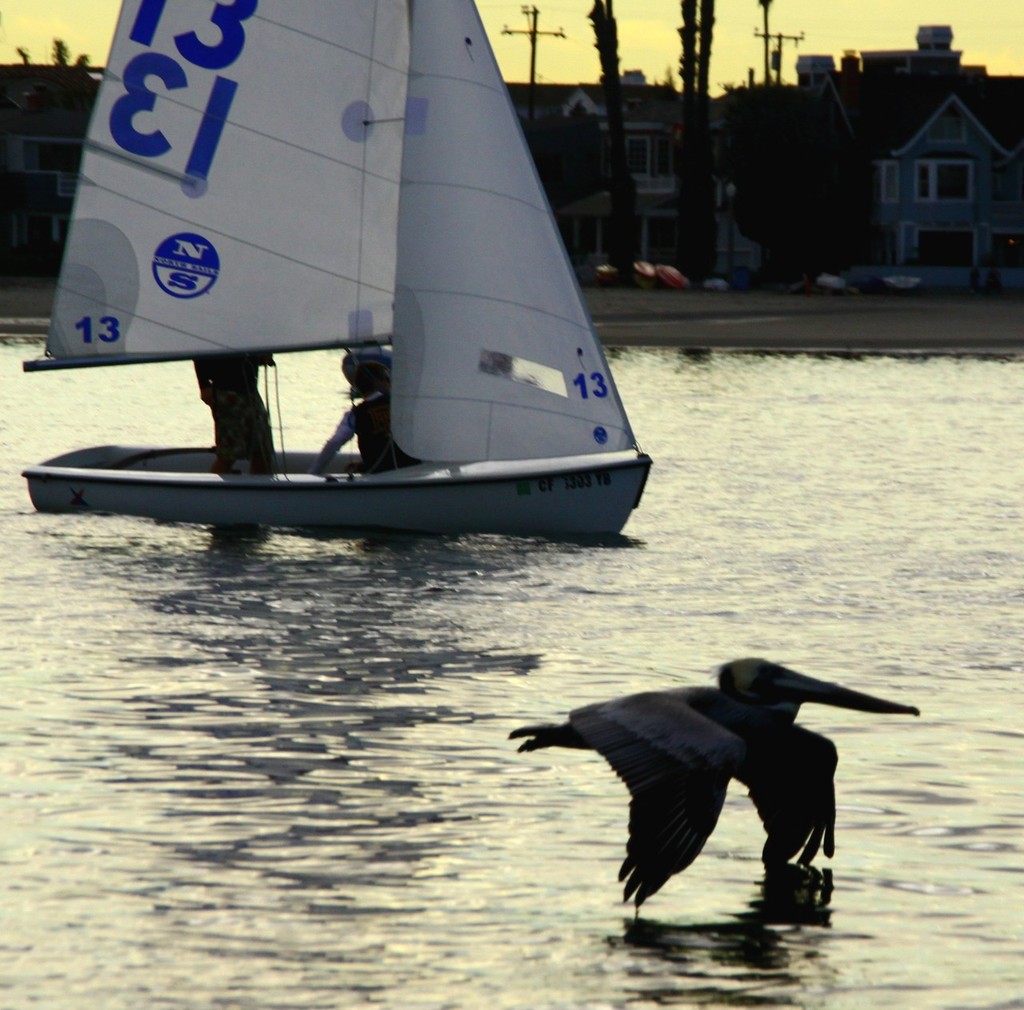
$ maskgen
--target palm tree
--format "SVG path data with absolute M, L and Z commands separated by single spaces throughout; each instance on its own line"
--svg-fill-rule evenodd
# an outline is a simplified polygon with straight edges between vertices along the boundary
M 608 243 L 609 261 L 619 271 L 619 280 L 628 284 L 633 274 L 635 227 L 635 183 L 629 170 L 626 152 L 619 67 L 617 25 L 613 15 L 612 0 L 595 0 L 594 7 L 589 16 L 593 23 L 600 60 L 609 132 L 611 180 L 610 188 L 611 208 Z
M 683 25 L 681 29 L 682 55 L 680 66 L 682 85 L 682 113 L 683 127 L 679 166 L 680 187 L 677 238 L 677 261 L 684 273 L 695 279 L 705 278 L 714 267 L 715 249 L 714 187 L 709 120 L 710 116 L 708 87 L 714 20 L 714 0 L 681 0 Z
M 62 39 L 54 38 L 52 46 L 52 56 L 54 65 L 65 67 L 69 66 L 70 62 L 70 51 L 67 45 Z

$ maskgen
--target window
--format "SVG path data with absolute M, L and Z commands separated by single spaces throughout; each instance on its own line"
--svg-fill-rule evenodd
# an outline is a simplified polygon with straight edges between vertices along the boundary
M 52 171 L 70 173 L 77 173 L 82 153 L 81 145 L 77 143 L 40 142 L 38 146 L 38 166 L 41 171 Z
M 939 200 L 950 199 L 967 199 L 970 194 L 970 166 L 966 164 L 937 164 L 935 168 L 935 187 L 936 195 Z
M 928 131 L 928 138 L 930 142 L 939 143 L 964 143 L 966 136 L 965 122 L 958 112 L 951 110 L 946 112 L 933 122 Z
M 626 150 L 628 166 L 631 173 L 635 175 L 649 175 L 649 146 L 646 138 L 631 137 L 626 140 Z
M 880 161 L 873 164 L 873 198 L 876 203 L 894 203 L 898 201 L 899 195 L 898 163 L 894 161 Z
M 1013 202 L 1024 201 L 1024 166 L 1016 164 L 1009 164 L 992 170 L 992 190 L 993 198 L 998 201 Z
M 917 162 L 917 200 L 922 201 L 941 201 L 966 200 L 971 198 L 973 177 L 973 164 L 966 161 L 929 160 Z
M 994 264 L 999 267 L 1024 267 L 1024 234 L 1020 233 L 1011 234 L 1005 233 L 999 233 L 992 236 L 992 249 Z
M 669 176 L 673 174 L 672 146 L 670 138 L 666 137 L 658 137 L 655 141 L 655 174 L 659 176 Z

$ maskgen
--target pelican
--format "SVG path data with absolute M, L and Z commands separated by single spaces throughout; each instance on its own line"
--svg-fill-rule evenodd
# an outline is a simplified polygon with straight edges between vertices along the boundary
M 633 896 L 636 908 L 697 857 L 716 825 L 731 777 L 745 785 L 768 834 L 761 857 L 768 870 L 799 855 L 798 863 L 809 865 L 820 848 L 829 859 L 834 852 L 836 748 L 830 740 L 793 724 L 802 702 L 815 702 L 872 713 L 920 715 L 918 710 L 806 676 L 761 658 L 745 658 L 718 667 L 718 688 L 687 688 L 639 693 L 575 709 L 566 723 L 525 726 L 511 732 L 510 739 L 525 738 L 519 752 L 555 747 L 597 750 L 627 786 L 631 795 L 627 854 L 619 873 L 626 902 Z

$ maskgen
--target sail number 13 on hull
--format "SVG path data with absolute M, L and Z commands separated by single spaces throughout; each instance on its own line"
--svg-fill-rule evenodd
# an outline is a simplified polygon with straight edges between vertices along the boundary
M 124 94 L 113 104 L 109 120 L 110 132 L 116 144 L 128 153 L 144 158 L 159 158 L 173 149 L 171 143 L 159 128 L 143 133 L 135 123 L 136 114 L 158 113 L 157 104 L 161 94 L 151 89 L 150 78 L 158 79 L 168 92 L 189 87 L 188 73 L 179 61 L 171 56 L 151 49 L 168 0 L 141 0 L 129 38 L 148 49 L 130 59 L 123 71 Z M 235 62 L 244 50 L 246 38 L 243 23 L 255 14 L 258 0 L 235 0 L 215 4 L 209 18 L 219 37 L 212 44 L 202 41 L 196 31 L 184 32 L 173 37 L 177 53 L 188 64 L 204 70 L 221 70 Z M 238 86 L 235 80 L 216 74 L 185 167 L 184 174 L 192 179 L 207 180 L 226 121 Z

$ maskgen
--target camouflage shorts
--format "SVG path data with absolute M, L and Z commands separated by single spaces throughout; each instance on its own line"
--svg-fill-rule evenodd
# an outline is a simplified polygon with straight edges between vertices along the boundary
M 222 390 L 215 393 L 213 408 L 215 427 L 216 455 L 223 459 L 231 460 L 260 458 L 269 461 L 272 453 L 272 441 L 268 415 L 259 395 L 250 396 L 230 390 Z

